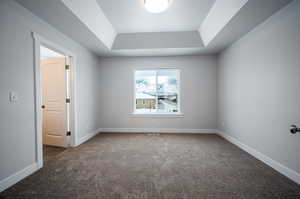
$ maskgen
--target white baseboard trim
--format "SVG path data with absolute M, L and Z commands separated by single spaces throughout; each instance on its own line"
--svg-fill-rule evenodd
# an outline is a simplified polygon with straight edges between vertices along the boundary
M 215 129 L 178 129 L 150 128 L 100 128 L 88 134 L 81 138 L 80 137 L 75 145 L 76 146 L 78 146 L 87 141 L 98 134 L 99 133 L 181 133 L 200 134 L 217 134 L 218 131 Z
M 300 184 L 300 174 L 293 170 L 285 166 L 269 157 L 265 155 L 251 147 L 241 142 L 237 139 L 224 133 L 225 132 L 218 131 L 218 133 L 219 135 L 233 144 L 237 146 L 251 155 L 268 165 L 280 173 L 284 175 L 293 181 L 299 184 Z
M 102 128 L 101 131 L 103 133 L 181 133 L 200 134 L 217 134 L 218 131 L 215 129 L 175 129 L 157 128 Z
M 39 163 L 34 163 L 30 165 L 19 171 L 4 179 L 0 181 L 0 192 L 4 191 L 5 190 L 13 185 L 17 183 L 28 176 L 35 172 L 40 168 L 38 164 Z
M 76 144 L 74 145 L 77 146 L 78 146 L 87 141 L 98 134 L 99 133 L 101 132 L 101 129 L 97 129 L 81 138 L 78 139 Z

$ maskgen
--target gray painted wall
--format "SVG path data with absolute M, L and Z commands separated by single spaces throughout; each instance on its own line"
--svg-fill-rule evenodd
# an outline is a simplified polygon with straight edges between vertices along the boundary
M 300 157 L 297 153 L 300 149 L 300 137 L 289 134 L 289 125 L 294 123 L 300 125 L 300 94 L 299 90 L 300 58 L 300 25 L 298 21 L 300 17 L 300 2 L 296 0 L 286 8 L 280 11 L 221 54 L 219 58 L 219 68 L 217 68 L 217 57 L 213 55 L 199 56 L 120 58 L 104 58 L 100 60 L 93 54 L 33 15 L 13 1 L 3 0 L 0 3 L 0 103 L 0 181 L 35 162 L 34 100 L 33 79 L 33 41 L 30 31 L 34 31 L 54 42 L 76 53 L 78 57 L 77 85 L 79 138 L 98 128 L 146 128 L 211 129 L 217 128 L 217 118 L 219 114 L 218 127 L 227 133 L 295 171 L 300 172 Z M 184 118 L 136 118 L 129 115 L 133 109 L 133 70 L 138 68 L 178 67 L 182 69 L 181 80 L 182 110 Z M 19 101 L 15 104 L 8 102 L 8 91 L 16 91 L 19 95 Z M 217 114 L 217 103 L 219 110 Z
M 98 110 L 94 108 L 97 106 L 99 99 L 98 93 L 93 91 L 98 90 L 99 59 L 87 50 L 65 36 L 27 11 L 13 1 L 7 0 L 0 0 L 0 22 L 1 26 L 0 37 L 0 133 L 0 181 L 35 162 L 35 140 L 34 117 L 34 93 L 33 50 L 33 40 L 31 34 L 32 30 L 52 41 L 77 54 L 77 75 L 78 115 L 78 121 L 79 137 L 82 137 L 93 130 L 99 128 L 97 120 Z M 19 95 L 19 101 L 15 104 L 9 102 L 9 91 L 16 91 Z
M 102 98 L 99 104 L 101 107 L 101 118 L 98 118 L 102 128 L 148 128 L 191 129 L 216 129 L 217 111 L 216 107 L 217 101 L 217 79 L 217 64 L 215 56 L 211 55 L 209 56 L 156 57 L 126 58 L 105 58 L 101 60 L 101 69 L 100 73 L 101 89 L 100 91 Z M 158 68 L 160 67 L 177 67 L 181 70 L 181 91 L 182 111 L 184 114 L 184 118 L 139 118 L 131 117 L 129 114 L 133 112 L 133 93 L 134 89 L 133 78 L 133 73 L 134 69 L 152 68 Z
M 300 80 L 300 25 L 299 21 L 300 17 L 300 1 L 296 0 L 277 13 L 222 53 L 219 58 L 218 82 L 219 98 L 219 114 L 218 124 L 219 128 L 249 146 L 270 157 L 274 160 L 300 173 L 300 158 L 299 154 L 300 148 L 300 135 L 290 135 L 289 130 L 290 124 L 296 124 L 300 125 L 300 94 L 299 90 Z
M 145 33 L 126 33 L 118 34 L 115 40 L 113 45 L 112 50 L 133 49 L 156 49 L 167 48 L 165 49 L 172 48 L 195 48 L 204 47 L 200 36 L 197 31 L 183 31 L 181 32 L 167 32 Z

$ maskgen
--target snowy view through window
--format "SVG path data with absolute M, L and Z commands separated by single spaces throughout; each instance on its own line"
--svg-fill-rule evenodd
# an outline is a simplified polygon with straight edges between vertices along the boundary
M 179 92 L 179 71 L 175 69 L 162 69 L 158 70 L 141 70 L 135 72 L 135 93 L 136 113 L 175 113 L 179 112 L 178 98 Z

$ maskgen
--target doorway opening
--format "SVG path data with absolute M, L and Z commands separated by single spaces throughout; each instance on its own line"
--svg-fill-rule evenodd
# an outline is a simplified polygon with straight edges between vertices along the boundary
M 35 74 L 35 111 L 36 141 L 36 160 L 40 169 L 43 165 L 43 159 L 48 159 L 47 155 L 55 154 L 62 151 L 66 148 L 72 146 L 76 146 L 76 101 L 75 87 L 76 83 L 75 74 L 76 59 L 75 55 L 71 52 L 42 37 L 35 33 L 33 33 L 34 42 Z

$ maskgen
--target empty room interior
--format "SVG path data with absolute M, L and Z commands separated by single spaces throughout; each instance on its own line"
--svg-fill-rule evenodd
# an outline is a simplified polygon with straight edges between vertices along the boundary
M 9 199 L 300 199 L 300 14 L 300 0 L 83 0 L 0 0 L 0 198 Z

